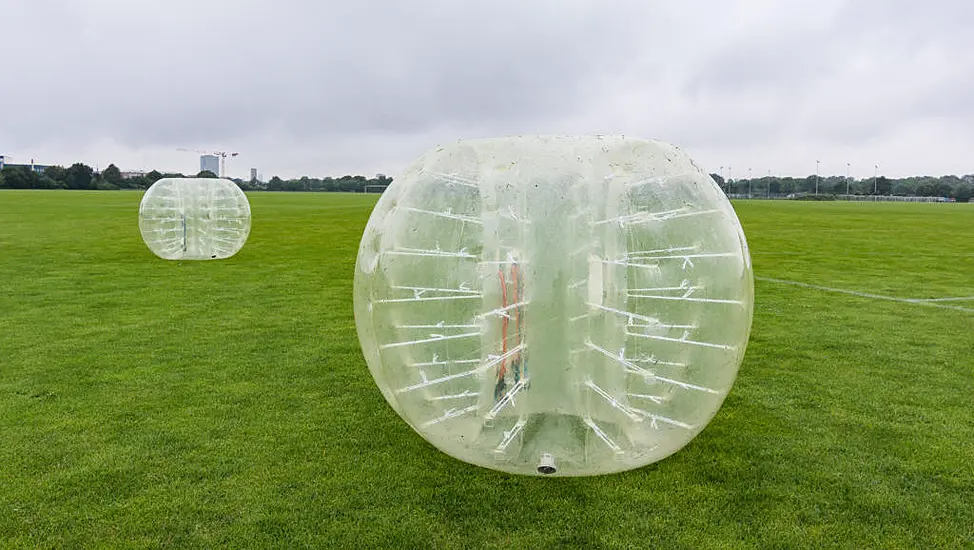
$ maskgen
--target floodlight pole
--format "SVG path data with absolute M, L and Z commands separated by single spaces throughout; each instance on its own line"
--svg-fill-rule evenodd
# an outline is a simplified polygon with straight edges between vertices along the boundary
M 874 195 L 877 195 L 878 191 L 878 164 L 874 165 Z
M 748 170 L 748 183 L 749 187 L 748 198 L 751 199 L 752 197 L 752 171 L 750 167 Z
M 846 179 L 847 183 L 847 190 L 846 194 L 848 198 L 850 191 L 850 177 L 851 163 L 847 161 L 847 175 Z
M 820 161 L 816 159 L 816 179 L 815 194 L 818 195 L 819 193 L 819 185 L 820 181 L 819 170 Z
M 768 177 L 767 184 L 767 196 L 769 200 L 771 196 L 770 190 L 771 176 L 771 171 L 770 168 L 767 172 Z

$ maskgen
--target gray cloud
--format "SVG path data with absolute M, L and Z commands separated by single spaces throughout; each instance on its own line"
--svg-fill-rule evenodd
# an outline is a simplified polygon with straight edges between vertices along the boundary
M 964 157 L 945 153 L 974 143 L 970 94 L 974 89 L 974 56 L 966 45 L 965 23 L 974 20 L 974 4 L 944 0 L 923 4 L 902 0 L 828 0 L 812 3 L 765 0 L 726 2 L 562 1 L 516 2 L 393 1 L 329 2 L 294 0 L 237 2 L 174 0 L 0 0 L 5 22 L 0 49 L 9 53 L 0 90 L 0 150 L 53 162 L 117 163 L 134 169 L 145 163 L 189 171 L 196 165 L 192 155 L 174 152 L 176 147 L 227 147 L 241 152 L 230 173 L 243 174 L 250 165 L 281 175 L 396 172 L 421 151 L 456 138 L 521 133 L 621 133 L 666 139 L 685 147 L 704 165 L 751 165 L 784 173 L 805 173 L 819 156 L 842 168 L 848 160 L 863 169 L 885 155 L 895 159 L 883 163 L 906 172 L 974 172 Z M 916 149 L 912 162 L 902 161 L 900 151 Z

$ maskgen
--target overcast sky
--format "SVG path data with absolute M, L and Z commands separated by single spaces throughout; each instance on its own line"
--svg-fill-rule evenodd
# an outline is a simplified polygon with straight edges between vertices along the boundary
M 891 177 L 974 173 L 974 6 L 970 0 L 600 0 L 345 0 L 1 0 L 0 154 L 14 155 L 10 162 L 116 164 L 122 169 L 199 170 L 197 149 L 240 152 L 228 165 L 228 175 L 246 177 L 254 166 L 266 177 L 396 174 L 427 149 L 455 139 L 520 134 L 621 134 L 662 139 L 680 146 L 712 173 L 732 166 L 733 176 L 809 175 L 820 159 L 822 174 L 845 174 L 849 162 L 853 176 L 872 177 L 876 163 L 880 173 Z

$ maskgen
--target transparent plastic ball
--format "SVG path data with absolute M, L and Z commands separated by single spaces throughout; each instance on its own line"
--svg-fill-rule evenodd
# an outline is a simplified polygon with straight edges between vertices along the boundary
M 251 226 L 251 214 L 249 202 L 245 194 L 233 181 L 213 178 L 164 178 L 159 180 L 147 190 L 141 201 L 139 209 L 139 226 L 143 240 L 152 252 L 163 259 L 172 260 L 199 260 L 222 259 L 233 256 L 243 247 L 249 235 Z
M 753 303 L 753 276 L 745 235 L 732 207 L 715 182 L 680 149 L 659 141 L 614 137 L 553 137 L 538 136 L 465 140 L 427 152 L 394 181 L 379 199 L 365 230 L 358 255 L 354 283 L 355 316 L 360 341 L 370 371 L 389 404 L 421 436 L 448 455 L 473 464 L 517 474 L 572 476 L 605 474 L 637 468 L 669 456 L 689 443 L 715 416 L 735 380 L 749 338 Z

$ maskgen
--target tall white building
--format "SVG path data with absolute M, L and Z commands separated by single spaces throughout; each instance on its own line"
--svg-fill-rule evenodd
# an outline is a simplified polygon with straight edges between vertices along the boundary
M 216 175 L 221 177 L 219 157 L 215 155 L 200 155 L 200 171 L 209 171 Z
M 259 181 L 259 177 L 258 170 L 255 168 L 251 168 L 250 171 L 250 181 Z

